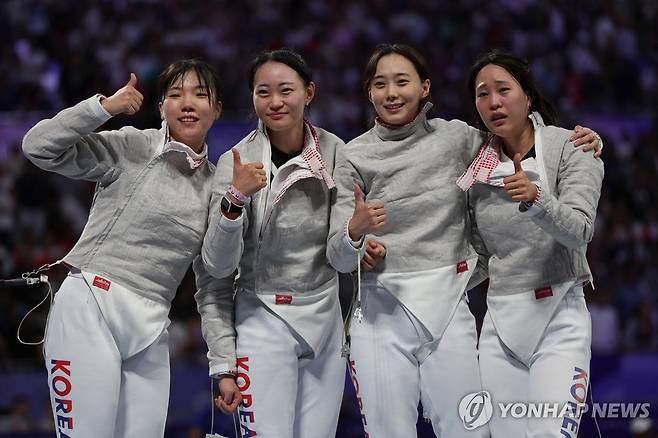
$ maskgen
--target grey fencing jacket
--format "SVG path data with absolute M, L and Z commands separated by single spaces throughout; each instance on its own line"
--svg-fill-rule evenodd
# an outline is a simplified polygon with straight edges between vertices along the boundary
M 262 162 L 267 173 L 273 173 L 274 177 L 268 180 L 268 185 L 247 199 L 242 214 L 235 220 L 229 220 L 220 213 L 220 202 L 232 181 L 233 160 L 230 150 L 220 157 L 214 181 L 209 227 L 203 246 L 203 259 L 211 275 L 228 280 L 226 293 L 232 292 L 234 280 L 237 293 L 253 293 L 301 335 L 315 351 L 321 347 L 336 311 L 338 291 L 337 273 L 325 257 L 332 197 L 335 198 L 335 187 L 329 187 L 323 175 L 332 175 L 336 151 L 345 144 L 338 137 L 322 129 L 306 124 L 304 149 L 301 155 L 290 160 L 277 170 L 271 160 L 271 145 L 264 125 L 259 121 L 259 126 L 234 147 L 240 152 L 242 163 Z M 306 153 L 307 148 L 319 151 L 323 165 L 323 173 L 309 166 Z
M 72 178 L 98 182 L 93 203 L 83 234 L 63 261 L 82 270 L 101 274 L 137 294 L 169 306 L 189 266 L 193 262 L 198 290 L 195 296 L 202 317 L 212 309 L 214 325 L 211 334 L 204 328 L 204 333 L 212 346 L 209 357 L 217 373 L 235 368 L 235 340 L 231 294 L 221 295 L 222 282 L 211 277 L 205 270 L 199 254 L 206 229 L 214 166 L 205 160 L 196 169 L 190 166 L 187 155 L 178 150 L 165 148 L 167 141 L 167 128 L 140 130 L 128 126 L 116 131 L 92 132 L 112 117 L 102 109 L 97 95 L 38 123 L 26 135 L 22 144 L 25 155 L 38 167 Z
M 341 273 L 356 270 L 359 257 L 347 234 L 347 223 L 354 211 L 354 183 L 361 187 L 367 201 L 379 200 L 385 204 L 388 221 L 382 230 L 372 237 L 383 243 L 387 251 L 385 259 L 371 272 L 363 273 L 363 284 L 382 287 L 399 299 L 426 327 L 436 337 L 440 337 L 466 287 L 469 280 L 480 281 L 484 278 L 480 275 L 472 277 L 477 256 L 470 242 L 470 226 L 468 220 L 466 195 L 456 186 L 455 181 L 474 157 L 485 138 L 482 132 L 458 120 L 426 119 L 429 103 L 410 124 L 397 128 L 388 127 L 378 121 L 372 129 L 348 143 L 338 155 L 334 175 L 338 189 L 337 203 L 332 210 L 331 228 L 327 252 L 330 261 Z

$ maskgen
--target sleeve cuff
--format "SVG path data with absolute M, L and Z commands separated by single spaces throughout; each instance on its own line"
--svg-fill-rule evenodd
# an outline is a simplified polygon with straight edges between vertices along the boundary
M 101 99 L 106 97 L 100 94 L 96 94 L 91 100 L 92 105 L 91 105 L 94 116 L 104 123 L 105 122 L 113 117 L 110 113 L 105 110 L 101 104 Z
M 220 211 L 218 212 L 220 216 L 219 223 L 220 228 L 226 231 L 234 231 L 242 227 L 243 221 L 244 211 L 235 219 L 231 219 L 227 217 Z
M 224 375 L 230 374 L 231 375 L 235 375 L 237 370 L 233 367 L 229 367 L 228 362 L 224 362 L 220 363 L 211 363 L 209 370 L 209 376 L 213 378 L 218 378 Z
M 532 204 L 523 202 L 519 204 L 519 210 L 526 215 L 530 217 L 536 216 L 541 213 L 545 211 L 545 207 L 546 195 L 539 185 L 538 187 L 538 197 Z
M 344 232 L 344 238 L 343 240 L 347 243 L 354 249 L 358 251 L 359 250 L 363 247 L 363 244 L 365 240 L 365 235 L 363 236 L 357 241 L 352 240 L 350 236 L 349 235 L 349 220 L 348 220 L 345 225 Z

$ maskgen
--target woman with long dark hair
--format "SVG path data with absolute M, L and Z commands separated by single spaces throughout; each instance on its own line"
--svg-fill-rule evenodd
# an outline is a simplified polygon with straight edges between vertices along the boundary
M 557 112 L 537 89 L 527 62 L 506 52 L 494 51 L 485 55 L 474 64 L 469 75 L 468 88 L 478 114 L 478 123 L 486 127 L 489 135 L 478 156 L 458 182 L 464 190 L 468 189 L 473 218 L 482 241 L 478 251 L 488 257 L 489 285 L 487 300 L 488 308 L 479 342 L 480 366 L 483 386 L 498 404 L 518 402 L 555 405 L 556 415 L 543 418 L 518 418 L 495 411 L 490 423 L 492 437 L 576 436 L 582 407 L 585 402 L 589 381 L 591 323 L 582 288 L 593 280 L 586 258 L 587 245 L 594 232 L 594 221 L 604 173 L 602 160 L 573 148 L 570 131 L 557 127 Z
M 377 115 L 374 127 L 350 142 L 337 154 L 335 175 L 339 196 L 333 209 L 328 254 L 329 260 L 341 273 L 356 270 L 363 258 L 370 270 L 363 274 L 350 318 L 350 370 L 359 390 L 364 428 L 373 437 L 411 437 L 416 435 L 417 408 L 419 400 L 437 435 L 451 437 L 487 437 L 488 432 L 483 419 L 470 418 L 470 409 L 458 410 L 460 403 L 481 391 L 475 320 L 469 309 L 465 292 L 486 277 L 486 266 L 478 266 L 478 256 L 472 247 L 466 196 L 454 182 L 473 159 L 486 137 L 485 133 L 457 120 L 429 119 L 431 79 L 427 63 L 415 49 L 401 44 L 384 44 L 377 47 L 367 63 L 364 76 L 364 86 Z M 381 244 L 375 250 L 363 242 L 374 236 Z M 580 133 L 589 136 L 589 129 Z

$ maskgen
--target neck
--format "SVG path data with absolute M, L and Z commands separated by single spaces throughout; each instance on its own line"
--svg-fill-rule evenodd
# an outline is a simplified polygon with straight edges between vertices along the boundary
M 284 131 L 274 131 L 267 128 L 267 132 L 270 139 L 270 142 L 283 152 L 289 154 L 294 154 L 299 152 L 302 150 L 304 143 L 304 125 L 303 122 L 292 129 Z
M 513 157 L 518 152 L 523 158 L 534 144 L 534 129 L 531 121 L 528 119 L 520 131 L 503 138 L 503 142 L 505 147 L 505 151 L 509 157 Z
M 170 135 L 168 140 L 170 140 L 185 144 L 187 146 L 192 149 L 195 153 L 199 154 L 203 151 L 204 147 L 204 141 L 199 142 L 201 143 L 195 144 L 189 143 L 185 141 L 177 139 Z

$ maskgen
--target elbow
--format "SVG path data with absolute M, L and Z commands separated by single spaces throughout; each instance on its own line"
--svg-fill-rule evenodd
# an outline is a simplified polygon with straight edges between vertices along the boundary
M 21 147 L 24 155 L 32 161 L 35 157 L 37 153 L 38 147 L 38 137 L 30 130 L 23 138 Z
M 333 251 L 328 246 L 327 253 L 327 258 L 331 266 L 338 272 L 343 274 L 347 274 L 352 273 L 356 269 L 356 265 L 347 261 L 345 257 L 341 257 Z
M 587 227 L 583 230 L 583 233 L 577 236 L 576 235 L 563 238 L 561 243 L 568 248 L 576 250 L 584 246 L 587 246 L 592 239 L 593 235 L 593 231 L 591 226 Z
M 227 277 L 233 273 L 238 268 L 238 262 L 230 263 L 228 259 L 223 259 L 224 263 L 218 263 L 216 262 L 222 258 L 207 249 L 205 245 L 204 245 L 201 252 L 203 264 L 208 273 L 212 276 L 219 279 Z

